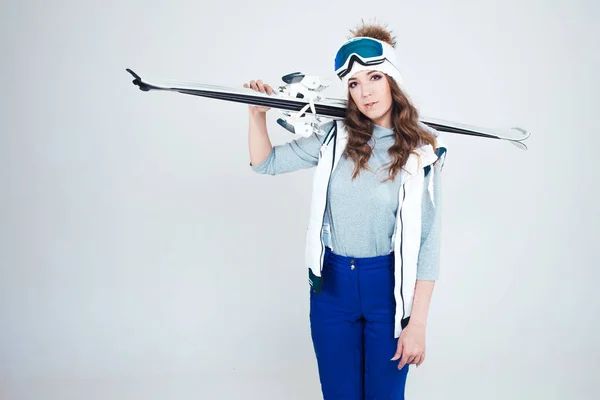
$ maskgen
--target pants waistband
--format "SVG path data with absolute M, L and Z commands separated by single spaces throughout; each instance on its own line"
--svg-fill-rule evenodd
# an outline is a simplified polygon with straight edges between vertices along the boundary
M 337 254 L 333 252 L 331 248 L 327 247 L 325 249 L 325 262 L 334 266 L 341 266 L 345 267 L 349 265 L 353 265 L 364 270 L 368 269 L 387 268 L 394 265 L 394 251 L 386 255 L 370 257 L 350 257 Z

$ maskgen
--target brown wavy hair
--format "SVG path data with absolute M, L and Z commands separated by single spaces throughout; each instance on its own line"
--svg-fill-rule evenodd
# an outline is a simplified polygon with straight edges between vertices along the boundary
M 391 158 L 388 169 L 388 176 L 383 182 L 394 180 L 397 174 L 405 165 L 410 155 L 417 148 L 428 143 L 435 149 L 437 144 L 435 135 L 426 130 L 420 125 L 419 114 L 416 108 L 394 79 L 383 73 L 389 84 L 392 97 L 392 128 L 396 142 L 389 148 L 388 152 Z M 372 148 L 368 143 L 371 138 L 374 125 L 373 121 L 361 113 L 348 91 L 348 103 L 346 115 L 344 121 L 348 134 L 348 141 L 343 154 L 354 161 L 355 167 L 352 177 L 353 181 L 363 168 L 371 170 L 367 163 L 372 153 Z M 390 32 L 383 26 L 376 24 L 366 24 L 352 31 L 354 37 L 370 37 L 384 41 L 394 46 L 395 41 Z

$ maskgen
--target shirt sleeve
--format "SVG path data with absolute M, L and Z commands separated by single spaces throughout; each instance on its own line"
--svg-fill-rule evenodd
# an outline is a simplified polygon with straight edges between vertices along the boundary
M 438 280 L 440 272 L 441 229 L 441 202 L 442 198 L 441 193 L 441 176 L 442 164 L 437 162 L 426 170 L 422 203 L 422 221 L 421 242 L 417 267 L 417 280 Z
M 253 171 L 262 174 L 274 175 L 292 172 L 298 170 L 313 167 L 318 165 L 320 148 L 325 137 L 333 127 L 333 122 L 329 122 L 322 126 L 319 133 L 314 133 L 308 137 L 302 137 L 282 145 L 273 146 L 271 151 L 265 160 L 255 166 L 250 163 Z

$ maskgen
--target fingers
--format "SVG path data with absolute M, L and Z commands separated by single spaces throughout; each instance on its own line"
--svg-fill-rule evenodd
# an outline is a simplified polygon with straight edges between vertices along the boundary
M 401 354 L 398 351 L 392 359 L 394 361 L 401 357 L 400 362 L 398 365 L 398 369 L 402 369 L 405 365 L 410 364 L 414 364 L 418 367 L 424 361 L 425 357 L 424 352 L 416 352 L 406 351 Z
M 251 80 L 249 84 L 248 83 L 244 83 L 244 87 L 247 88 L 249 87 L 254 90 L 263 93 L 271 94 L 274 92 L 272 87 L 268 84 L 264 84 L 262 80 Z
M 400 336 L 398 340 L 397 349 L 396 353 L 392 359 L 393 362 L 401 357 L 400 362 L 398 365 L 398 369 L 402 369 L 405 365 L 410 364 L 415 364 L 418 366 L 422 363 L 425 357 L 425 348 L 417 343 L 413 343 L 414 341 L 404 336 L 407 331 L 403 331 Z
M 391 360 L 391 361 L 395 361 L 399 359 L 402 355 L 403 349 L 403 345 L 401 341 L 399 340 L 398 339 L 397 350 L 392 359 Z
M 402 355 L 402 358 L 398 366 L 398 369 L 402 369 L 405 365 L 410 364 L 414 364 L 418 367 L 422 364 L 425 358 L 425 354 L 423 353 L 409 354 L 411 353 L 406 352 L 406 353 Z
M 402 356 L 402 357 L 399 364 L 398 365 L 398 369 L 401 370 L 407 363 L 408 365 L 408 361 L 409 357 L 408 354 L 404 353 Z
M 263 80 L 257 80 L 255 84 L 256 89 L 254 89 L 264 93 L 265 92 L 264 85 L 262 81 Z M 254 82 L 253 80 L 252 82 Z
M 418 368 L 423 362 L 425 358 L 425 354 L 424 353 L 422 354 L 418 358 L 415 363 Z

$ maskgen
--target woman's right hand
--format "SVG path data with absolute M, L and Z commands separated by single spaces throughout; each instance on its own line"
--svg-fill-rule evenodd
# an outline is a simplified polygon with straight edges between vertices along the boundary
M 274 92 L 272 87 L 267 84 L 263 84 L 262 80 L 256 80 L 258 81 L 251 80 L 249 84 L 244 82 L 244 88 L 250 88 L 257 91 L 270 95 Z M 265 113 L 270 110 L 270 107 L 258 106 L 249 105 L 248 107 L 250 112 L 254 111 L 262 113 Z

